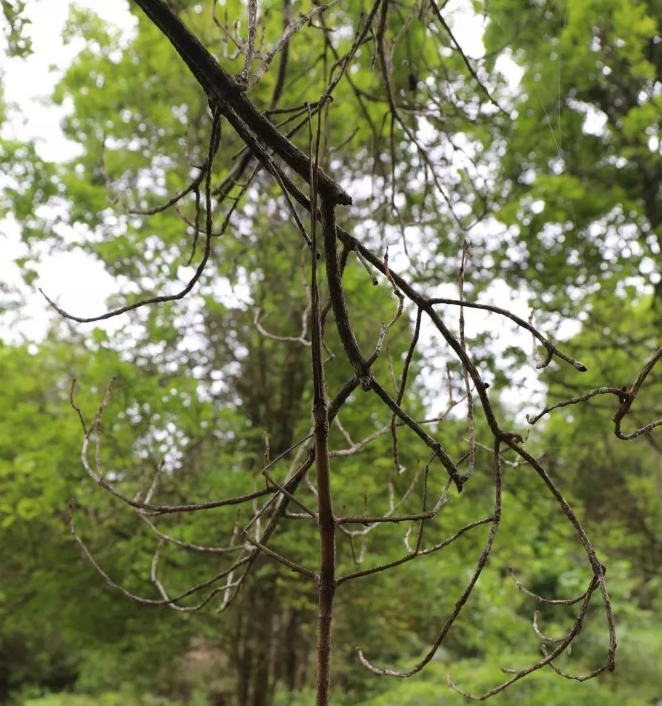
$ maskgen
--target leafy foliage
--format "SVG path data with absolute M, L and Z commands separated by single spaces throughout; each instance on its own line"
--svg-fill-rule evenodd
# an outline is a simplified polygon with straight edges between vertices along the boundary
M 313 389 L 308 373 L 309 348 L 290 341 L 309 325 L 306 251 L 278 184 L 262 170 L 248 187 L 234 183 L 218 220 L 230 225 L 213 240 L 213 256 L 191 298 L 132 312 L 112 335 L 101 327 L 85 337 L 61 324 L 38 344 L 0 346 L 0 701 L 40 706 L 212 704 L 304 704 L 313 699 L 316 590 L 280 564 L 261 560 L 230 614 L 186 614 L 134 605 L 104 583 L 77 548 L 67 527 L 67 503 L 75 500 L 77 529 L 112 580 L 151 600 L 160 596 L 148 576 L 158 541 L 144 523 L 89 483 L 80 467 L 81 424 L 69 401 L 71 379 L 78 378 L 77 402 L 89 424 L 111 378 L 117 380 L 104 419 L 100 460 L 114 489 L 134 497 L 166 459 L 157 498 L 171 504 L 249 493 L 260 483 L 267 435 L 272 460 L 309 432 Z M 660 279 L 659 14 L 656 2 L 491 0 L 474 6 L 487 17 L 481 87 L 447 32 L 396 2 L 382 22 L 391 71 L 383 76 L 378 37 L 362 45 L 325 114 L 325 167 L 358 195 L 342 222 L 367 244 L 397 252 L 422 283 L 456 282 L 462 240 L 473 242 L 466 290 L 473 297 L 488 293 L 497 280 L 525 293 L 554 325 L 557 312 L 583 321 L 566 349 L 590 368 L 580 381 L 553 364 L 546 375 L 549 405 L 599 385 L 628 386 L 658 345 Z M 56 88 L 52 103 L 72 106 L 62 130 L 81 150 L 69 163 L 47 164 L 32 143 L 0 139 L 0 167 L 4 179 L 0 213 L 14 215 L 31 254 L 19 263 L 28 286 L 34 283 L 39 252 L 82 249 L 100 260 L 119 283 L 112 307 L 186 283 L 202 252 L 194 189 L 172 211 L 157 208 L 189 183 L 206 157 L 209 103 L 160 31 L 133 6 L 136 28 L 128 37 L 87 10 L 73 9 L 63 37 L 84 45 Z M 334 704 L 348 706 L 455 704 L 464 699 L 446 687 L 446 675 L 486 690 L 503 679 L 499 667 L 518 667 L 536 658 L 540 642 L 530 625 L 536 602 L 518 591 L 508 571 L 544 597 L 576 596 L 586 589 L 581 550 L 536 477 L 522 467 L 507 466 L 503 526 L 493 555 L 464 615 L 425 674 L 414 680 L 385 682 L 365 672 L 356 659 L 357 643 L 374 662 L 409 669 L 434 640 L 486 538 L 483 530 L 372 582 L 361 578 L 339 593 L 334 638 Z M 654 434 L 627 444 L 608 436 L 611 398 L 597 396 L 587 405 L 556 410 L 534 429 L 526 447 L 551 456 L 550 473 L 581 508 L 603 549 L 622 631 L 618 674 L 582 685 L 546 670 L 494 698 L 501 704 L 643 704 L 659 698 L 660 604 L 660 450 Z M 308 151 L 308 116 L 294 108 L 322 91 L 370 6 L 351 0 L 318 17 L 288 44 L 286 84 L 278 78 L 283 54 L 247 95 L 291 134 L 294 144 Z M 336 505 L 345 515 L 386 512 L 392 495 L 402 497 L 426 463 L 412 431 L 401 429 L 396 467 L 390 434 L 379 435 L 358 454 L 334 458 L 332 485 Z M 375 286 L 355 253 L 349 253 L 343 285 L 362 350 L 372 349 L 398 300 L 386 278 Z M 188 25 L 234 75 L 241 71 L 243 3 L 220 6 L 183 1 L 175 4 Z M 492 511 L 490 460 L 479 446 L 473 482 L 424 528 L 427 547 Z M 406 526 L 394 522 L 337 545 L 338 575 L 351 573 L 365 541 L 364 569 L 402 558 Z M 221 544 L 237 522 L 234 507 L 164 519 L 159 527 L 181 543 Z M 391 424 L 390 414 L 357 391 L 330 431 L 333 450 L 365 438 Z M 163 552 L 162 571 L 173 594 L 209 577 L 223 559 L 170 546 Z M 463 394 L 457 367 L 449 390 L 426 378 L 425 360 L 415 356 L 403 405 L 416 419 L 433 415 L 425 403 Z M 275 540 L 273 549 L 309 568 L 318 560 L 317 532 L 311 523 L 293 521 Z M 382 381 L 401 374 L 412 331 L 412 312 L 405 308 L 373 370 Z M 222 184 L 250 161 L 239 138 L 224 124 L 213 183 Z M 587 623 L 565 669 L 596 669 L 606 649 L 603 632 Z M 353 373 L 332 323 L 328 323 L 326 381 L 331 397 Z M 458 411 L 430 427 L 454 459 L 466 453 L 466 428 Z M 471 341 L 475 362 L 493 373 L 498 391 L 511 381 L 504 358 L 494 353 L 488 335 Z M 10 54 L 26 55 L 24 3 L 3 2 Z M 263 48 L 275 45 L 292 7 L 265 0 Z M 658 375 L 652 374 L 629 419 L 659 417 Z M 565 632 L 575 616 L 566 606 L 540 608 L 541 631 L 553 635 Z M 514 93 L 500 72 L 505 56 L 524 72 Z M 474 426 L 479 443 L 489 438 L 488 423 L 479 415 Z M 429 478 L 437 496 L 446 479 L 436 467 Z M 521 368 L 527 357 L 514 345 L 506 353 Z M 412 494 L 397 511 L 419 511 Z M 273 466 L 274 477 L 286 477 L 286 459 Z M 306 490 L 300 499 L 314 505 L 314 491 Z

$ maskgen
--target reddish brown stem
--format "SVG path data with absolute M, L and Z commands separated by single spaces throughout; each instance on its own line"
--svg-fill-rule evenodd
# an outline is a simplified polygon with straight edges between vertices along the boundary
M 311 119 L 310 130 L 310 180 L 312 209 L 311 218 L 311 307 L 312 319 L 311 338 L 313 378 L 313 410 L 316 458 L 316 472 L 318 500 L 318 521 L 320 540 L 320 569 L 318 583 L 317 677 L 316 694 L 316 706 L 328 706 L 329 700 L 332 639 L 333 605 L 335 590 L 335 522 L 332 506 L 328 441 L 329 429 L 329 418 L 324 378 L 323 339 L 321 320 L 321 311 L 317 278 L 317 220 L 314 215 L 316 210 L 319 181 L 319 150 L 321 126 L 318 122 L 314 161 L 313 156 L 313 132 Z M 333 204 L 329 209 L 333 223 Z M 328 203 L 322 195 L 322 202 L 326 207 Z M 335 256 L 335 236 L 333 246 Z
M 317 653 L 317 689 L 316 706 L 327 706 L 329 702 L 331 639 L 335 585 L 335 521 L 333 516 L 330 485 L 330 472 L 328 450 L 328 412 L 326 402 L 316 403 L 314 412 L 318 502 L 319 513 L 318 520 L 320 539 L 320 569 L 318 587 L 318 630 Z

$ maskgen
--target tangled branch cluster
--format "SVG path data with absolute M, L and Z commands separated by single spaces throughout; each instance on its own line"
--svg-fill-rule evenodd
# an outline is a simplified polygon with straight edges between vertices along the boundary
M 149 215 L 177 206 L 187 194 L 195 194 L 195 220 L 186 222 L 205 238 L 203 255 L 192 279 L 178 294 L 152 297 L 92 318 L 79 318 L 50 303 L 61 315 L 78 322 L 100 321 L 146 305 L 181 299 L 195 287 L 211 257 L 214 238 L 226 231 L 231 217 L 257 173 L 262 170 L 274 178 L 310 256 L 312 278 L 306 288 L 308 299 L 299 336 L 278 336 L 267 331 L 260 310 L 253 321 L 260 335 L 287 344 L 301 345 L 311 350 L 311 375 L 314 386 L 313 422 L 311 432 L 274 460 L 265 448 L 264 488 L 243 495 L 180 505 L 157 504 L 160 469 L 148 489 L 132 498 L 122 494 L 106 476 L 101 463 L 102 417 L 111 395 L 111 387 L 89 426 L 77 406 L 72 385 L 71 400 L 84 428 L 82 460 L 86 472 L 100 486 L 134 510 L 158 539 L 150 576 L 161 598 L 140 597 L 117 584 L 101 567 L 77 533 L 71 512 L 71 533 L 105 582 L 139 603 L 168 606 L 181 611 L 198 611 L 216 599 L 219 613 L 231 606 L 261 554 L 316 584 L 319 595 L 318 650 L 318 704 L 328 703 L 329 665 L 334 593 L 346 582 L 382 572 L 443 549 L 479 526 L 489 525 L 489 533 L 470 577 L 428 652 L 406 673 L 376 666 L 359 650 L 359 661 L 374 674 L 403 678 L 417 674 L 434 656 L 466 604 L 488 560 L 502 519 L 503 453 L 509 449 L 536 474 L 561 509 L 583 546 L 589 571 L 588 587 L 578 598 L 550 600 L 529 591 L 513 576 L 517 588 L 534 600 L 552 605 L 580 605 L 574 620 L 564 636 L 551 638 L 541 631 L 536 613 L 532 626 L 541 643 L 542 657 L 523 670 L 503 669 L 508 678 L 484 694 L 469 694 L 448 681 L 448 685 L 473 700 L 484 700 L 546 665 L 565 678 L 583 681 L 615 667 L 616 640 L 613 613 L 605 581 L 605 569 L 579 519 L 539 459 L 528 452 L 521 436 L 502 427 L 489 397 L 488 386 L 468 351 L 464 333 L 464 310 L 477 308 L 512 320 L 546 350 L 539 369 L 556 359 L 583 373 L 586 366 L 562 352 L 532 324 L 497 306 L 465 301 L 463 284 L 469 249 L 463 250 L 457 299 L 428 297 L 390 267 L 387 255 L 379 257 L 338 223 L 342 207 L 352 204 L 348 192 L 318 165 L 323 113 L 341 79 L 352 80 L 348 70 L 359 48 L 371 42 L 384 79 L 391 120 L 399 125 L 421 157 L 424 170 L 441 196 L 446 193 L 428 152 L 403 115 L 431 110 L 401 101 L 392 84 L 392 59 L 385 36 L 390 0 L 376 0 L 356 30 L 349 51 L 341 57 L 330 43 L 335 59 L 328 83 L 319 101 L 292 109 L 286 122 L 300 120 L 286 135 L 273 121 L 284 82 L 278 80 L 270 110 L 262 114 L 249 99 L 246 91 L 260 80 L 277 54 L 285 54 L 290 38 L 314 18 L 321 22 L 338 1 L 316 6 L 310 13 L 292 19 L 289 2 L 284 3 L 286 26 L 280 40 L 266 53 L 260 46 L 256 0 L 248 0 L 249 35 L 245 41 L 213 15 L 216 24 L 246 63 L 237 78 L 230 75 L 163 0 L 134 0 L 173 45 L 207 96 L 212 115 L 207 157 L 190 184 L 156 208 L 133 212 Z M 397 500 L 391 486 L 389 511 L 381 515 L 339 516 L 334 513 L 329 482 L 334 458 L 358 453 L 376 439 L 391 434 L 394 465 L 400 471 L 398 429 L 409 428 L 429 450 L 430 458 L 422 472 L 420 512 L 397 515 L 398 507 L 411 497 L 421 476 L 415 475 L 403 496 Z M 415 420 L 402 405 L 424 318 L 430 323 L 462 369 L 464 399 L 450 401 L 445 413 L 433 420 Z M 343 275 L 352 252 L 376 283 L 379 275 L 387 281 L 397 301 L 395 315 L 381 327 L 374 349 L 367 353 L 360 348 L 346 304 Z M 460 493 L 471 478 L 478 449 L 488 450 L 493 460 L 493 508 L 488 517 L 469 523 L 440 543 L 424 546 L 424 527 L 444 508 L 451 485 Z M 249 506 L 250 521 L 233 526 L 227 546 L 203 546 L 173 538 L 157 528 L 157 518 L 167 514 L 196 512 L 231 506 Z M 604 664 L 588 675 L 570 675 L 554 664 L 580 633 L 590 603 L 597 591 L 602 597 L 610 643 Z M 159 576 L 160 551 L 167 542 L 195 552 L 227 554 L 233 558 L 223 570 L 178 595 L 170 595 Z M 388 563 L 336 577 L 335 544 L 338 532 L 348 540 L 357 566 L 364 560 L 366 536 L 381 524 L 408 522 L 404 555 Z M 416 321 L 396 393 L 393 397 L 373 370 L 389 330 L 407 307 Z M 282 522 L 289 519 L 314 523 L 320 534 L 320 569 L 306 567 L 272 549 L 269 543 Z M 339 414 L 357 388 L 377 397 L 389 411 L 391 423 L 364 439 L 355 442 L 343 426 Z M 585 401 L 596 395 L 614 394 L 620 402 L 614 418 L 616 436 L 627 441 L 662 424 L 662 418 L 626 434 L 620 427 L 649 373 L 662 357 L 662 348 L 654 354 L 630 389 L 602 387 L 549 407 L 528 420 L 533 423 L 556 408 Z M 466 405 L 469 430 L 468 452 L 456 461 L 429 431 L 428 423 L 442 420 L 462 400 Z M 325 330 L 330 313 L 354 375 L 327 400 L 324 373 Z M 219 185 L 213 182 L 213 166 L 221 141 L 221 123 L 227 123 L 246 145 L 232 173 Z M 429 14 L 458 46 L 436 0 L 421 0 L 410 15 Z M 428 497 L 428 474 L 433 463 L 443 466 L 449 479 L 439 497 Z M 473 420 L 479 405 L 493 439 L 491 448 L 477 443 Z M 460 335 L 447 328 L 439 307 L 459 307 Z M 297 496 L 304 481 L 314 489 L 319 505 L 310 507 Z M 288 138 L 307 127 L 310 137 L 308 153 L 296 147 Z M 348 447 L 329 449 L 329 425 L 336 424 Z M 270 470 L 284 458 L 291 459 L 286 479 L 278 481 Z M 227 201 L 232 201 L 219 229 L 215 231 L 214 214 Z M 493 102 L 468 59 L 461 54 L 476 81 Z M 319 278 L 323 278 L 329 300 L 321 302 Z M 240 187 L 239 196 L 229 199 L 234 186 Z M 356 89 L 357 100 L 367 99 Z M 311 220 L 307 228 L 302 213 Z

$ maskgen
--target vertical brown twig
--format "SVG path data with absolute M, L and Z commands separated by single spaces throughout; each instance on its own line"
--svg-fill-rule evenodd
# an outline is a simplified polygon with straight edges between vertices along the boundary
M 320 541 L 320 568 L 318 580 L 318 618 L 316 706 L 327 706 L 329 701 L 331 645 L 335 583 L 335 520 L 333 514 L 330 481 L 329 451 L 328 446 L 329 422 L 325 391 L 319 292 L 317 277 L 317 219 L 311 215 L 311 292 L 312 336 L 313 408 L 318 509 L 318 522 Z M 309 108 L 310 150 L 311 154 L 310 183 L 313 215 L 316 211 L 317 197 L 317 170 L 321 129 L 321 112 L 318 113 L 318 122 L 316 146 L 314 160 L 312 155 L 313 147 L 312 115 Z

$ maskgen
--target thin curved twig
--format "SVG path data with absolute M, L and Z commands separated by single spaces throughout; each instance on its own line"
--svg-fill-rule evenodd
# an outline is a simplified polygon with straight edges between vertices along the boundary
M 209 146 L 209 153 L 208 162 L 210 166 L 206 173 L 206 185 L 205 189 L 206 203 L 206 234 L 204 254 L 193 276 L 182 290 L 172 295 L 160 295 L 143 299 L 132 304 L 121 307 L 98 316 L 88 317 L 78 317 L 67 312 L 60 307 L 40 288 L 39 291 L 53 309 L 64 318 L 81 323 L 90 323 L 109 319 L 151 304 L 162 303 L 181 300 L 192 290 L 202 275 L 210 256 L 213 236 L 211 189 L 211 174 L 214 157 L 220 144 L 221 136 L 220 110 L 215 107 Z
M 495 461 L 495 495 L 493 516 L 478 522 L 482 523 L 491 522 L 490 532 L 470 580 L 455 604 L 454 608 L 438 634 L 437 638 L 428 653 L 410 670 L 401 672 L 389 669 L 376 667 L 364 657 L 362 650 L 358 649 L 358 655 L 362 664 L 374 674 L 394 677 L 403 679 L 408 678 L 419 672 L 432 660 L 471 594 L 488 560 L 500 523 L 502 511 L 502 485 L 503 475 L 500 458 L 500 449 L 501 441 L 496 438 L 494 455 Z

